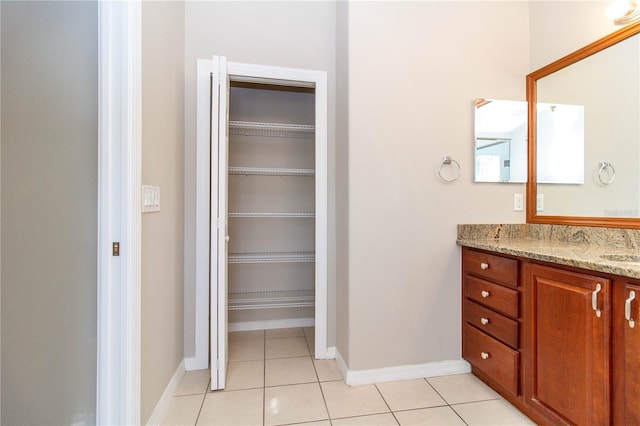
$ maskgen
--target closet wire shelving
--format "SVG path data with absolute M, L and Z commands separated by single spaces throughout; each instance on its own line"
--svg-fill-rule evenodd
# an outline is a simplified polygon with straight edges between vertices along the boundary
M 305 307 L 315 307 L 315 289 L 280 289 L 278 290 L 245 290 L 229 292 L 228 297 L 228 310 L 242 310 Z M 229 121 L 229 135 L 305 139 L 313 139 L 315 135 L 315 125 L 306 125 L 237 121 Z M 315 262 L 315 253 L 311 251 L 298 251 L 294 252 L 272 252 L 228 253 L 228 264 L 288 263 Z M 265 176 L 290 176 L 311 177 L 315 176 L 315 169 L 228 167 L 228 175 Z M 231 212 L 227 214 L 231 218 L 315 218 L 315 213 L 303 212 Z

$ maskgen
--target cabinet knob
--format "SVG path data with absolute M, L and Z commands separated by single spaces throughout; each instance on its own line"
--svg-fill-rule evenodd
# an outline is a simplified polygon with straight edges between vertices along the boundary
M 481 358 L 485 360 L 489 358 L 490 356 L 490 354 L 486 352 L 481 352 Z
M 631 302 L 635 299 L 636 295 L 635 296 L 635 291 L 631 291 L 629 292 L 629 296 L 625 301 L 625 318 L 628 322 L 630 328 L 634 328 L 635 324 L 634 320 L 631 316 Z
M 482 262 L 480 265 L 481 269 L 485 270 L 489 268 L 489 264 L 487 263 Z
M 490 293 L 488 291 L 484 290 L 482 291 L 481 292 L 481 296 L 484 298 L 486 298 L 490 296 Z
M 481 324 L 483 325 L 487 325 L 489 323 L 489 319 L 484 317 L 480 319 Z

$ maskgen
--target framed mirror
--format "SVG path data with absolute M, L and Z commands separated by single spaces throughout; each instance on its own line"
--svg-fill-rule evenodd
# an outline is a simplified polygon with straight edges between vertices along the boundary
M 530 74 L 526 77 L 529 127 L 527 201 L 527 223 L 536 223 L 615 227 L 640 229 L 640 22 L 623 28 L 581 49 Z
M 474 101 L 475 108 L 474 151 L 475 169 L 474 182 L 526 182 L 527 176 L 527 103 L 523 101 L 516 101 L 479 98 Z

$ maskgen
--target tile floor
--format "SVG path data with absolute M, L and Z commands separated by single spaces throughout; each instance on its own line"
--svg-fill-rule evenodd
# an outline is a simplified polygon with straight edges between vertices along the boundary
M 186 373 L 165 414 L 162 425 L 286 425 L 305 424 L 310 426 L 383 425 L 533 425 L 531 421 L 471 374 L 463 374 L 358 386 L 345 385 L 334 360 L 314 360 L 311 355 L 313 351 L 313 328 L 290 329 L 229 333 L 229 364 L 226 390 L 213 392 L 208 391 L 209 371 L 203 370 Z

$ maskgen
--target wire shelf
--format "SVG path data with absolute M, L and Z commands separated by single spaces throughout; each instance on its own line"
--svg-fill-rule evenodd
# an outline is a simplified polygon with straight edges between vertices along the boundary
M 232 213 L 228 213 L 228 217 L 241 218 L 314 218 L 316 213 L 294 212 L 234 212 Z
M 243 253 L 229 253 L 228 258 L 228 263 L 290 263 L 313 262 L 315 261 L 315 253 L 311 251 L 301 251 L 299 252 L 265 252 Z
M 299 169 L 277 168 L 264 168 L 242 167 L 229 167 L 227 172 L 231 175 L 245 175 L 274 176 L 315 176 L 315 169 Z
M 257 136 L 285 138 L 313 139 L 315 135 L 315 126 L 311 125 L 286 124 L 257 122 L 235 121 L 229 121 L 229 135 Z
M 263 309 L 297 307 L 311 307 L 315 306 L 315 290 L 276 290 L 254 291 L 244 291 L 230 292 L 228 295 L 228 310 Z

